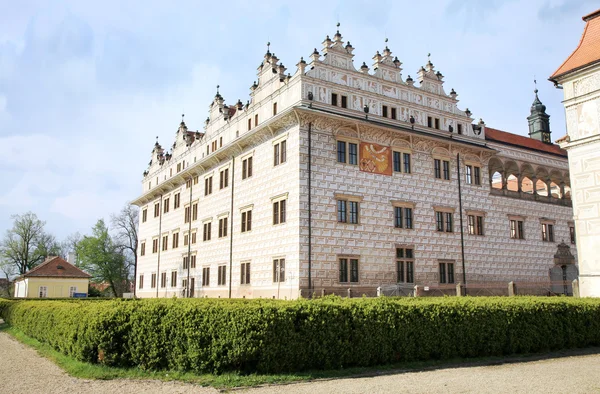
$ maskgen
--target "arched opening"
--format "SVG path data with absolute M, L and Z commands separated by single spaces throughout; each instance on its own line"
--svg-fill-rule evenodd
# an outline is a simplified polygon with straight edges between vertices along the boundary
M 530 194 L 533 194 L 533 181 L 528 177 L 526 176 L 522 179 L 521 184 L 521 188 L 522 192 Z
M 558 186 L 555 182 L 551 182 L 550 189 L 550 195 L 554 198 L 561 198 L 561 193 L 560 186 Z
M 519 181 L 517 177 L 515 175 L 511 174 L 510 174 L 507 179 L 507 188 L 508 190 L 517 192 L 518 191 Z
M 544 196 L 548 196 L 548 188 L 546 183 L 541 180 L 538 180 L 536 183 L 536 189 L 537 195 Z
M 571 190 L 570 186 L 566 185 L 565 184 L 564 191 L 564 197 L 567 199 L 571 199 Z
M 500 172 L 497 171 L 493 173 L 491 177 L 491 187 L 494 189 L 502 189 L 502 176 Z

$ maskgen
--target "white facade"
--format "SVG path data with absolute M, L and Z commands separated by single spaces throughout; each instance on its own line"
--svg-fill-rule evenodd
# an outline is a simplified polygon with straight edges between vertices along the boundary
M 549 184 L 551 178 L 569 182 L 565 155 L 487 140 L 483 121 L 473 127 L 469 111 L 458 110 L 455 90 L 445 93 L 442 76 L 430 62 L 418 72 L 419 88 L 410 78 L 402 79 L 400 63 L 387 48 L 375 56 L 374 73 L 365 66 L 356 71 L 352 62 L 352 46 L 344 46 L 340 33 L 325 41 L 322 53 L 313 53 L 310 65 L 301 60 L 294 76 L 286 76 L 275 55 L 266 53 L 248 104 L 228 108 L 218 93 L 210 107 L 204 133 L 191 133 L 182 121 L 171 153 L 167 154 L 157 142 L 143 182 L 142 195 L 133 202 L 142 208 L 139 235 L 144 254 L 138 257 L 136 296 L 142 297 L 185 296 L 184 281 L 194 279 L 193 296 L 297 298 L 301 291 L 373 293 L 377 287 L 397 284 L 399 277 L 398 261 L 402 261 L 402 282 L 446 290 L 463 281 L 463 250 L 467 284 L 516 281 L 541 283 L 547 280 L 558 241 L 569 240 L 573 212 L 562 188 L 559 198 L 491 188 L 491 174 L 501 167 L 504 179 L 525 174 L 527 167 Z M 395 227 L 395 208 L 412 210 L 410 229 Z M 410 171 L 394 171 L 393 152 L 410 156 Z M 482 218 L 482 235 L 469 234 L 469 216 Z M 452 224 L 437 232 L 437 213 L 452 215 Z M 524 237 L 511 237 L 511 219 L 521 222 Z M 466 184 L 466 168 L 479 168 L 479 186 L 471 174 L 471 184 Z M 542 241 L 542 225 L 552 225 L 553 240 Z M 251 231 L 243 231 L 242 219 L 252 210 Z M 219 238 L 219 222 L 227 217 L 227 234 Z M 197 242 L 184 246 L 184 236 L 190 229 Z M 184 257 L 194 256 L 196 268 L 184 268 Z M 284 279 L 278 282 L 276 268 L 281 268 L 281 258 L 285 260 Z M 280 219 L 281 201 L 285 201 L 285 222 L 273 224 Z M 458 168 L 461 173 L 462 213 L 459 204 Z M 185 208 L 192 203 L 190 224 L 185 221 Z M 211 240 L 203 240 L 207 224 L 211 222 Z M 227 170 L 227 185 L 220 189 L 221 173 Z M 242 173 L 252 157 L 252 176 Z M 212 176 L 212 194 L 205 191 L 206 180 Z M 350 145 L 358 150 L 355 163 L 350 157 Z M 460 215 L 463 219 L 464 244 L 461 248 Z M 339 141 L 348 149 L 340 160 Z M 250 266 L 249 284 L 241 271 Z M 281 144 L 285 143 L 286 159 L 282 163 Z M 436 178 L 435 162 L 440 163 L 440 179 Z M 361 149 L 374 151 L 370 159 Z M 153 241 L 158 239 L 158 249 L 153 252 Z M 408 262 L 413 275 L 407 278 Z M 181 204 L 174 206 L 177 192 Z M 224 281 L 219 274 L 225 265 Z

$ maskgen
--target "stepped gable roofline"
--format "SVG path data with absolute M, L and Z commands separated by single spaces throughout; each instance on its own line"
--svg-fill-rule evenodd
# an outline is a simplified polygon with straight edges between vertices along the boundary
M 21 276 L 21 278 L 36 277 L 47 277 L 70 278 L 90 278 L 92 276 L 57 256 L 50 256 L 41 264 L 35 267 Z
M 578 46 L 573 52 L 554 73 L 550 76 L 549 80 L 555 82 L 557 78 L 561 77 L 568 73 L 575 71 L 600 61 L 600 9 L 587 15 L 582 18 L 586 23 L 581 39 Z
M 537 140 L 523 136 L 492 128 L 486 126 L 485 131 L 485 137 L 487 141 L 500 143 L 537 151 L 548 153 L 564 157 L 566 158 L 567 154 L 566 150 L 562 149 L 557 145 L 550 144 Z

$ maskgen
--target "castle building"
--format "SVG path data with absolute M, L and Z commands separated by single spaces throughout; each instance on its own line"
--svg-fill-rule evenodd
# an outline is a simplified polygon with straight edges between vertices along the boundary
M 486 127 L 484 121 L 475 122 L 468 109 L 460 110 L 455 89 L 446 94 L 443 76 L 429 60 L 415 76 L 403 78 L 401 64 L 388 47 L 373 56 L 373 65 L 354 68 L 352 44 L 344 42 L 339 32 L 324 40 L 322 51 L 314 50 L 307 64 L 301 57 L 294 75 L 286 74 L 286 68 L 269 49 L 258 68 L 248 102 L 227 105 L 218 88 L 202 131 L 190 131 L 182 119 L 169 152 L 156 142 L 142 182 L 143 192 L 133 203 L 141 208 L 136 293 L 138 297 L 164 297 L 179 296 L 296 298 L 306 293 L 373 294 L 378 287 L 412 288 L 416 285 L 429 290 L 453 291 L 458 281 L 470 285 L 513 282 L 547 283 L 559 241 L 575 242 L 566 151 L 551 143 L 549 117 L 536 94 L 528 119 L 530 138 Z

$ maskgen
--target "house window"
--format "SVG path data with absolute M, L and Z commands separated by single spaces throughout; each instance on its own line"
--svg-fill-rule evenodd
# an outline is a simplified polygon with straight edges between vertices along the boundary
M 281 142 L 274 144 L 274 166 L 276 166 L 285 162 L 286 162 L 286 140 L 281 141 Z
M 247 122 L 247 127 L 248 131 L 250 131 L 252 127 L 252 121 L 250 117 Z
M 142 223 L 145 223 L 147 220 L 147 208 L 144 208 L 142 211 Z
M 179 241 L 179 233 L 174 233 L 172 236 L 172 247 L 173 249 L 178 247 Z
M 457 126 L 457 130 L 458 134 L 463 134 L 462 125 L 463 124 L 458 124 Z
M 183 241 L 183 245 L 186 246 L 189 244 L 189 234 L 184 234 Z
M 438 159 L 434 159 L 434 172 L 435 178 L 440 179 L 449 180 L 450 178 L 449 161 L 445 160 Z
M 483 215 L 472 214 L 468 214 L 468 231 L 470 235 L 484 235 L 484 220 Z
M 219 140 L 219 147 L 222 147 L 223 145 L 223 137 L 220 137 Z
M 273 103 L 273 115 L 274 117 L 277 113 L 277 103 L 275 103 L 277 102 Z
M 409 153 L 398 152 L 394 151 L 393 154 L 393 166 L 394 172 L 398 172 L 411 173 L 411 154 Z
M 188 189 L 192 187 L 192 179 L 188 179 L 186 182 L 186 188 L 188 188 Z
M 189 223 L 191 218 L 191 210 L 189 205 L 187 205 L 184 210 L 184 223 Z
M 433 118 L 430 116 L 428 116 L 427 119 L 427 125 L 430 129 L 432 126 L 433 122 Z
M 412 208 L 406 207 L 394 207 L 394 226 L 398 228 L 413 229 L 413 212 Z
M 145 256 L 145 244 L 146 246 L 145 242 L 142 242 L 140 246 L 140 256 Z
M 576 244 L 575 229 L 575 227 L 573 226 L 569 226 L 570 238 L 571 245 L 572 244 Z
M 163 213 L 165 214 L 169 212 L 169 204 L 170 200 L 169 198 L 165 198 L 163 202 Z
M 191 262 L 190 264 L 190 268 L 195 269 L 196 267 L 196 255 L 192 255 L 190 258 Z
M 218 236 L 219 238 L 226 237 L 227 235 L 227 228 L 228 218 L 226 217 L 224 217 L 219 219 L 219 225 Z
M 159 203 L 155 203 L 154 210 L 154 216 L 155 218 L 159 216 L 160 212 L 160 205 Z
M 395 108 L 391 108 L 391 118 L 395 120 L 397 119 L 397 109 Z
M 251 156 L 242 161 L 242 179 L 246 179 L 252 176 L 252 173 L 253 157 Z
M 164 251 L 168 249 L 168 235 L 164 235 L 162 238 L 162 251 Z
M 171 287 L 176 287 L 177 285 L 177 271 L 172 271 L 171 274 L 171 281 L 170 283 Z
M 205 196 L 212 194 L 212 184 L 213 178 L 214 177 L 210 176 L 206 178 L 205 179 Z
M 241 213 L 241 231 L 242 233 L 246 232 L 251 231 L 252 225 L 252 210 L 248 210 Z
M 158 238 L 154 239 L 153 240 L 152 253 L 157 253 L 158 251 Z
M 465 169 L 465 173 L 466 183 L 468 184 L 481 185 L 480 168 L 479 166 L 466 165 Z
M 167 274 L 168 273 L 164 272 L 162 273 L 161 274 L 161 282 L 160 287 L 162 288 L 166 288 L 167 278 Z
M 74 297 L 74 293 L 78 292 L 77 291 L 77 287 L 73 286 L 70 286 L 69 289 L 69 296 L 70 298 Z
M 439 118 L 435 118 L 435 123 L 434 121 L 435 129 L 440 129 L 440 120 Z
M 273 281 L 274 283 L 281 282 L 285 282 L 285 258 L 279 258 L 277 259 L 273 259 Z
M 258 114 L 255 114 L 254 124 L 256 128 L 257 124 L 258 126 L 258 118 L 259 120 Z
M 341 199 L 337 199 L 337 214 L 338 222 L 343 223 L 358 224 L 359 216 L 359 201 L 350 201 Z
M 388 106 L 384 105 L 382 107 L 382 116 L 387 118 L 388 116 Z
M 216 140 L 212 142 L 212 150 L 213 152 L 217 150 L 217 142 Z
M 210 284 L 210 267 L 205 267 L 203 268 L 202 279 L 202 286 L 209 286 Z
M 190 279 L 190 287 L 189 296 L 192 297 L 194 296 L 195 284 L 195 278 L 193 277 L 191 278 Z
M 228 168 L 221 171 L 220 172 L 220 181 L 219 185 L 220 189 L 222 189 L 228 187 Z
M 436 230 L 439 232 L 453 232 L 453 212 L 445 212 L 435 211 L 436 219 Z
M 347 108 L 347 96 L 343 96 L 342 94 L 341 99 L 341 107 L 343 108 Z
M 250 284 L 250 262 L 243 262 L 245 263 L 241 263 L 241 277 L 240 284 L 244 285 L 245 284 Z
M 440 262 L 439 265 L 439 283 L 442 284 L 450 284 L 454 283 L 454 262 Z
M 549 223 L 542 223 L 542 240 L 546 242 L 554 242 L 554 225 Z
M 211 232 L 212 222 L 205 222 L 203 226 L 203 241 L 209 241 L 211 238 Z
M 191 243 L 194 244 L 196 243 L 197 239 L 197 234 L 195 229 L 192 233 L 191 238 Z
M 183 259 L 183 269 L 186 270 L 189 268 L 189 258 L 188 256 L 184 256 Z
M 206 155 L 208 156 L 210 152 L 210 147 L 208 144 L 206 147 Z
M 176 209 L 180 207 L 180 193 L 176 193 L 174 196 L 174 209 Z
M 331 103 L 333 106 L 337 106 L 338 105 L 337 101 L 338 95 L 334 93 L 332 93 L 331 96 Z
M 157 282 L 157 275 L 158 274 L 154 273 L 151 276 L 151 288 L 156 288 Z
M 193 184 L 196 185 L 197 185 L 199 180 L 199 176 L 197 175 L 193 177 Z
M 346 142 L 344 141 L 338 141 L 337 144 L 337 153 L 338 159 L 337 161 L 341 163 L 346 163 Z
M 511 233 L 510 237 L 513 239 L 524 239 L 524 229 L 523 220 L 515 219 L 511 219 L 510 222 L 510 229 Z
M 344 141 L 337 141 L 337 152 L 338 162 L 343 163 L 348 163 L 354 165 L 358 165 L 358 144 Z
M 349 283 L 347 282 L 356 283 L 359 281 L 358 268 L 358 259 L 354 258 L 348 258 L 344 257 L 339 259 L 339 282 L 342 283 Z
M 139 289 L 142 289 L 144 285 L 144 275 L 139 275 L 138 286 Z
M 220 265 L 222 266 L 218 266 L 218 285 L 221 286 L 226 285 L 226 265 Z
M 273 202 L 273 225 L 281 224 L 286 222 L 286 205 L 287 199 L 283 199 L 278 201 Z
M 403 247 L 399 248 L 396 248 L 396 257 L 397 279 L 397 283 L 414 283 L 414 259 L 413 248 Z
M 39 286 L 39 298 L 47 298 L 47 286 Z

